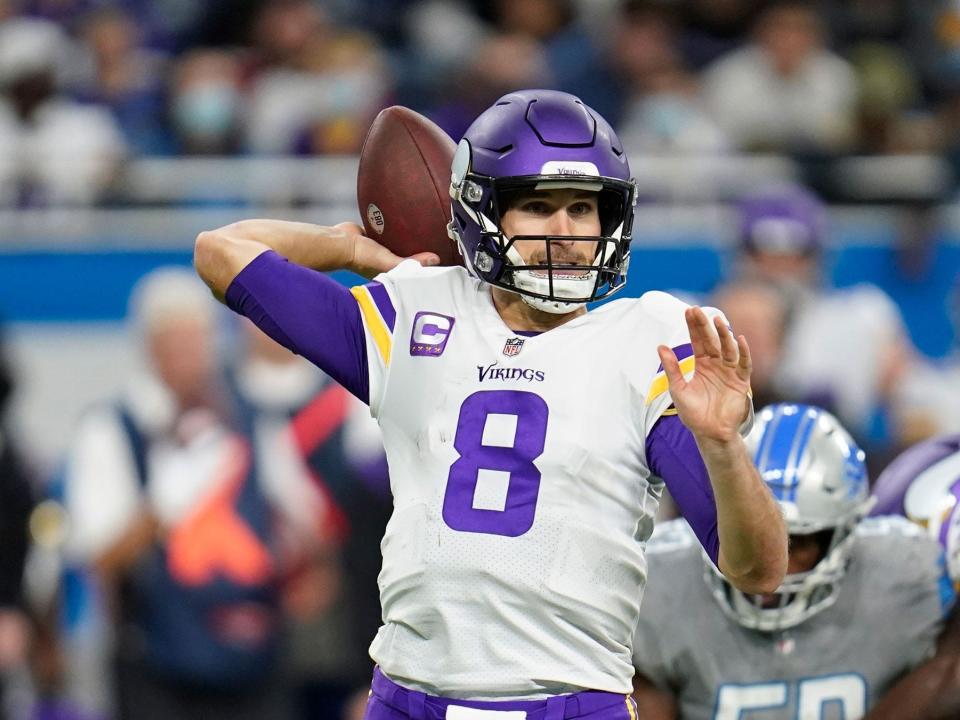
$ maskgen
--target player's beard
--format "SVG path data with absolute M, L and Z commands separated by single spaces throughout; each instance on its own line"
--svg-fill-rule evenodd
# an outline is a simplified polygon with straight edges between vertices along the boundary
M 534 252 L 528 262 L 531 266 L 540 266 L 545 269 L 530 270 L 534 275 L 545 278 L 549 277 L 551 272 L 544 268 L 551 267 L 553 279 L 572 279 L 579 280 L 583 279 L 595 269 L 593 262 L 596 252 L 595 247 L 593 254 L 589 256 L 584 247 L 587 242 L 575 242 L 573 247 L 561 246 L 550 249 L 549 265 L 546 250 Z M 564 269 L 554 269 L 559 266 L 570 266 Z

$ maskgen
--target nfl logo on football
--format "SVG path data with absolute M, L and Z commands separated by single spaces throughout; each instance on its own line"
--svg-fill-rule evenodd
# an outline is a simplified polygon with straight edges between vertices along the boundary
M 503 350 L 503 355 L 510 357 L 518 355 L 524 344 L 524 338 L 511 338 L 506 340 Z

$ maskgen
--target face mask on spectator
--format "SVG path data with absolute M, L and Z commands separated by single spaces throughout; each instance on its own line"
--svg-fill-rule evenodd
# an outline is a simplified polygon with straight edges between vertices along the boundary
M 174 100 L 173 115 L 175 124 L 184 135 L 209 138 L 222 136 L 231 130 L 234 124 L 239 103 L 239 94 L 235 88 L 226 84 L 211 84 L 204 87 L 193 88 L 182 93 Z

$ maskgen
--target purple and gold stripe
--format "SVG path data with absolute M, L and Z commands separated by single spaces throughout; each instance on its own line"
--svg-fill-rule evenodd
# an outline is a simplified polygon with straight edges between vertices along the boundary
M 693 355 L 692 343 L 687 343 L 671 348 L 676 356 L 678 361 L 682 361 L 687 358 Z M 662 362 L 657 369 L 657 374 L 663 371 Z
M 645 402 L 648 405 L 669 390 L 669 382 L 661 363 L 657 370 L 657 374 L 651 384 L 647 394 Z M 694 370 L 695 366 L 695 360 L 691 343 L 687 343 L 671 348 L 678 359 L 681 373 L 686 375 Z
M 395 326 L 396 314 L 394 306 L 385 287 L 380 282 L 372 282 L 365 285 L 379 312 L 392 335 Z
M 350 291 L 358 302 L 366 326 L 376 346 L 385 366 L 389 366 L 392 347 L 392 335 L 396 320 L 396 311 L 386 289 L 381 283 L 374 282 L 366 285 L 353 287 Z

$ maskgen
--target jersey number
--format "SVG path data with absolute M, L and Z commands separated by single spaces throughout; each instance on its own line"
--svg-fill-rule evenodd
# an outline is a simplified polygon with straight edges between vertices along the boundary
M 513 390 L 477 391 L 468 397 L 461 405 L 454 446 L 460 456 L 450 468 L 443 504 L 443 520 L 452 530 L 516 537 L 528 531 L 533 524 L 538 496 L 541 474 L 533 462 L 543 453 L 549 409 L 542 398 L 530 392 Z M 482 481 L 487 486 L 505 486 L 496 507 L 478 507 L 477 490 Z
M 803 679 L 798 683 L 797 712 L 793 717 L 799 720 L 820 720 L 826 707 L 832 707 L 840 711 L 839 716 L 851 719 L 863 717 L 866 710 L 866 683 L 860 675 L 853 673 Z M 722 685 L 718 692 L 714 720 L 740 720 L 750 711 L 783 709 L 787 706 L 788 686 L 787 682 L 770 682 L 750 685 Z

